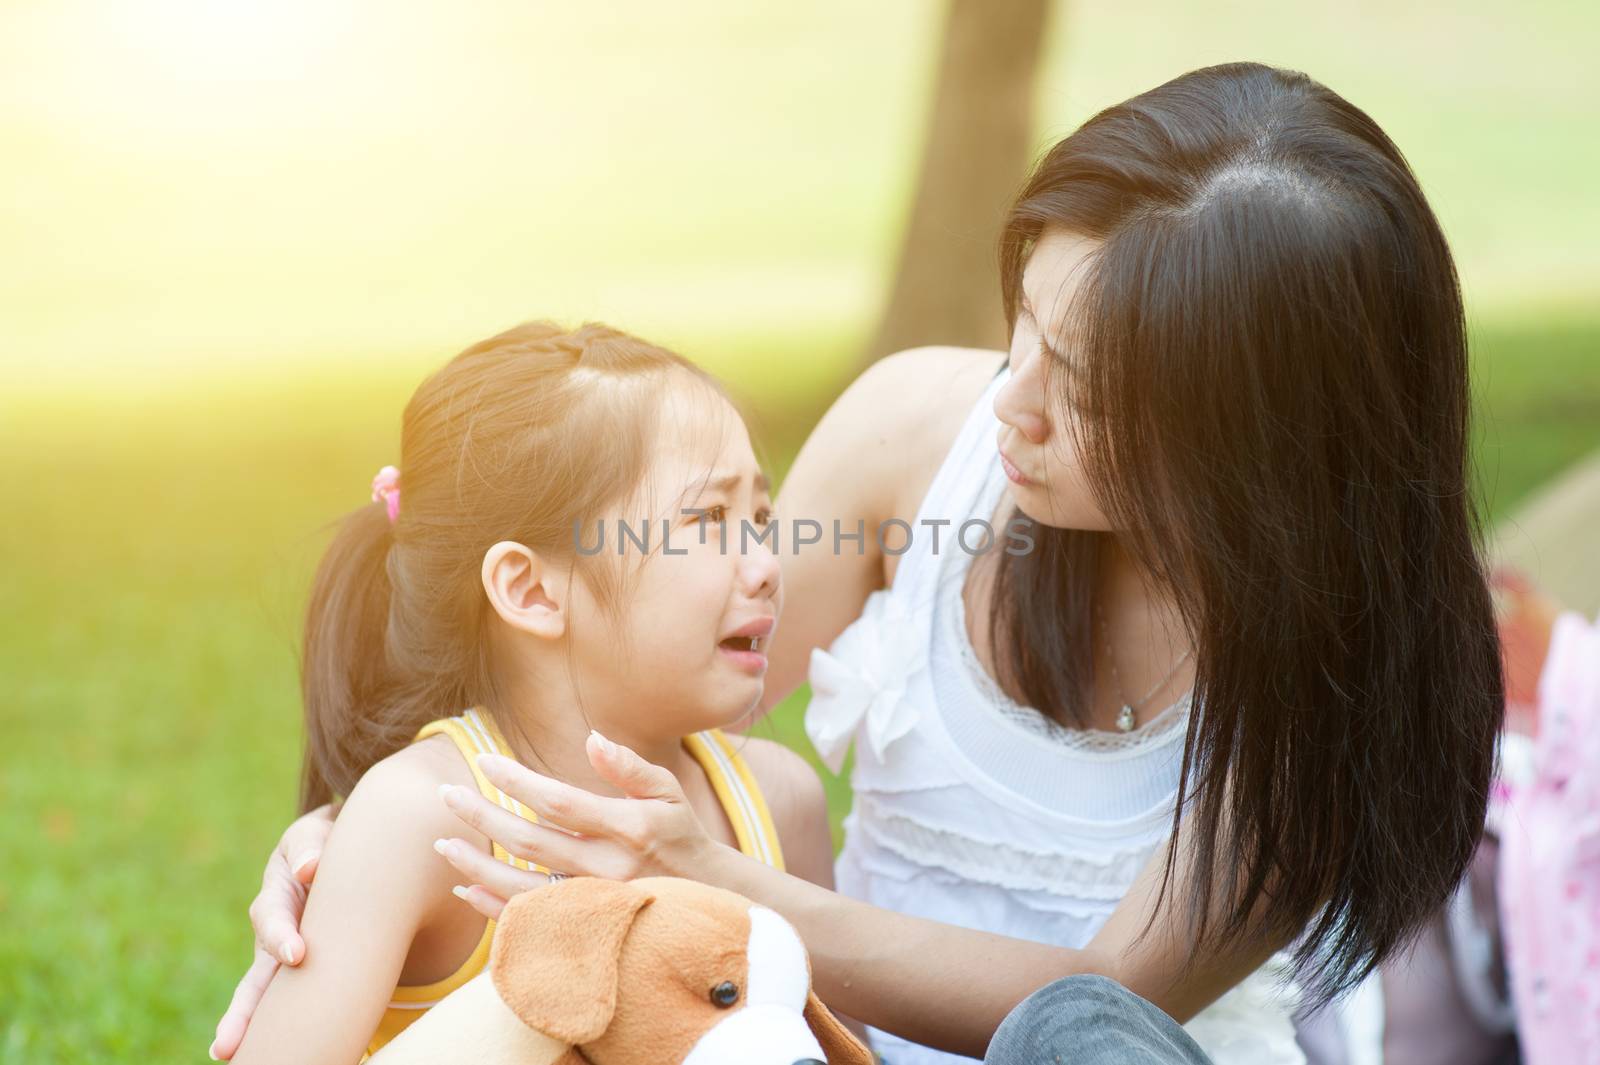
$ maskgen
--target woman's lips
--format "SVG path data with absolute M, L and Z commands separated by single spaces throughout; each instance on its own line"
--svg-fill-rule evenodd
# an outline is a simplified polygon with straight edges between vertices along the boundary
M 1014 483 L 1020 486 L 1030 486 L 1034 483 L 1024 475 L 1006 456 L 1003 451 L 999 455 L 1002 466 L 1008 478 Z

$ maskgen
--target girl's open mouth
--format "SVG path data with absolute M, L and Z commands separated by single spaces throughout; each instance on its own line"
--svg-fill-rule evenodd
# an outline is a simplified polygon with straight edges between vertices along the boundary
M 768 664 L 767 656 L 762 651 L 764 640 L 760 637 L 732 637 L 719 642 L 719 650 L 743 669 L 757 673 L 765 672 Z

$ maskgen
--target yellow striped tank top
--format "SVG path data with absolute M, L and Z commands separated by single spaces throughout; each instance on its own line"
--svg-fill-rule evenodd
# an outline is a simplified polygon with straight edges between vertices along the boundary
M 721 730 L 711 730 L 684 737 L 684 747 L 702 768 L 732 826 L 741 852 L 780 870 L 784 868 L 780 843 L 763 795 L 743 758 Z M 417 732 L 416 741 L 438 734 L 448 735 L 465 758 L 481 793 L 507 810 L 534 822 L 538 819 L 533 812 L 489 782 L 476 765 L 476 754 L 493 753 L 515 757 L 488 710 L 476 707 L 454 717 L 432 721 Z M 489 921 L 469 958 L 451 975 L 427 985 L 397 986 L 366 1052 L 373 1055 L 438 1001 L 482 972 L 488 960 L 496 922 Z M 519 868 L 542 872 L 548 871 L 508 854 L 498 842 L 492 842 L 494 858 Z

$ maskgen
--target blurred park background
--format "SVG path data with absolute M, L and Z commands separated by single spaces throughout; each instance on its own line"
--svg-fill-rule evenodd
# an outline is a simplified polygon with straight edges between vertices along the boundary
M 528 317 L 606 321 L 679 349 L 723 376 L 746 398 L 776 473 L 862 360 L 904 343 L 998 337 L 999 313 L 989 294 L 992 228 L 1029 158 L 1097 110 L 1196 66 L 1247 58 L 1303 69 L 1370 112 L 1409 156 L 1454 245 L 1467 295 L 1476 358 L 1479 482 L 1491 518 L 1501 521 L 1600 446 L 1600 68 L 1593 64 L 1600 7 L 1561 0 L 1435 4 L 1056 0 L 556 5 L 513 0 L 392 5 L 369 0 L 0 0 L 0 680 L 0 1062 L 199 1061 L 251 947 L 245 915 L 264 857 L 293 811 L 300 739 L 295 652 L 302 598 L 329 521 L 364 500 L 373 471 L 396 457 L 399 409 L 423 374 L 465 345 Z M 803 749 L 801 691 L 760 727 Z M 973 296 L 950 287 L 976 268 Z M 849 795 L 831 783 L 836 816 Z

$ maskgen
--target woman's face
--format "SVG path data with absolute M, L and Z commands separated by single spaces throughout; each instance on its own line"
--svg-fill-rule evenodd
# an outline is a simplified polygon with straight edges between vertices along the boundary
M 1085 261 L 1099 247 L 1097 242 L 1058 230 L 1046 230 L 1036 243 L 1023 272 L 1021 297 L 1009 351 L 1010 378 L 997 394 L 993 409 L 1002 423 L 997 439 L 1013 499 L 1024 514 L 1046 526 L 1106 531 L 1112 527 L 1091 494 L 1082 462 L 1066 426 L 1075 413 L 1062 399 L 1063 386 L 1070 377 L 1075 353 L 1056 348 L 1066 331 L 1061 327 L 1081 280 Z
M 742 419 L 723 398 L 698 385 L 673 389 L 665 401 L 658 443 L 633 515 L 607 515 L 602 564 L 618 564 L 629 577 L 619 621 L 598 610 L 591 600 L 573 606 L 587 616 L 574 617 L 572 651 L 587 703 L 618 713 L 651 715 L 649 722 L 624 721 L 624 735 L 644 729 L 663 737 L 734 724 L 758 706 L 781 601 L 779 562 L 771 539 L 756 541 L 773 520 L 769 486 L 759 467 Z M 622 558 L 617 558 L 619 517 L 638 531 L 642 515 L 650 515 L 649 556 L 631 540 L 622 540 Z M 585 529 L 584 544 L 593 546 L 597 531 Z

